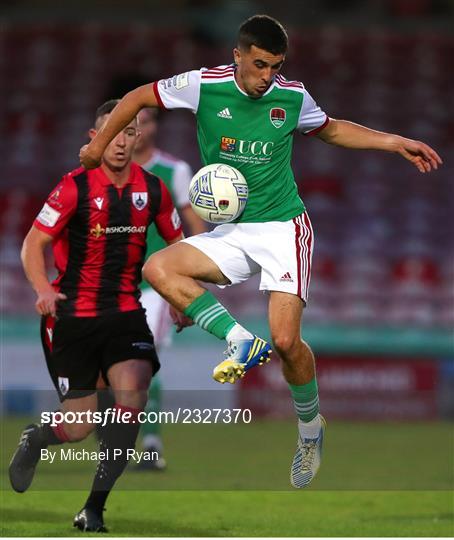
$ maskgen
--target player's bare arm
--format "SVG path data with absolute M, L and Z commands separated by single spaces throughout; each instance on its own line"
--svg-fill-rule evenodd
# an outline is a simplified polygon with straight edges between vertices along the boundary
M 397 153 L 412 163 L 421 173 L 430 172 L 437 169 L 442 164 L 442 160 L 435 150 L 426 144 L 422 142 L 406 138 L 398 135 L 377 131 L 352 122 L 341 120 L 331 119 L 326 127 L 315 136 L 327 143 L 348 148 L 357 149 L 367 149 L 382 150 Z
M 46 248 L 52 241 L 52 237 L 32 226 L 23 243 L 21 254 L 21 258 L 25 273 L 37 295 L 37 299 L 35 305 L 37 312 L 41 315 L 50 315 L 55 317 L 56 313 L 56 307 L 58 302 L 66 299 L 66 295 L 56 292 L 48 280 L 46 270 L 44 253 Z
M 178 242 L 184 238 L 184 236 L 182 233 L 175 238 L 171 240 L 166 241 L 167 245 L 169 246 Z
M 153 91 L 152 84 L 148 84 L 139 87 L 128 93 L 121 100 L 111 113 L 107 121 L 98 132 L 88 145 L 83 146 L 79 154 L 81 165 L 87 169 L 92 169 L 97 167 L 101 164 L 101 159 L 108 145 L 115 137 L 119 133 L 135 118 L 140 110 L 145 107 L 157 107 L 158 103 Z

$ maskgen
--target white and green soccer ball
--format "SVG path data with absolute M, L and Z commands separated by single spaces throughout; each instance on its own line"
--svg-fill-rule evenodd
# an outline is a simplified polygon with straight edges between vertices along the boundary
M 243 211 L 246 205 L 248 197 L 248 188 L 246 180 L 240 171 L 229 165 L 216 163 L 208 165 L 200 169 L 193 177 L 190 183 L 189 192 L 189 197 L 192 207 L 196 214 L 204 220 L 210 223 L 219 224 L 231 222 L 239 217 Z

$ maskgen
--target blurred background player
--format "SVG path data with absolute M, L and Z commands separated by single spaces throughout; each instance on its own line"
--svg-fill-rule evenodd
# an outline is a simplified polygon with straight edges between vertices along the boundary
M 98 408 L 96 391 L 100 374 L 113 391 L 116 409 L 129 414 L 130 421 L 108 423 L 103 429 L 99 447 L 100 454 L 91 492 L 82 510 L 75 517 L 73 525 L 84 531 L 105 532 L 103 513 L 105 502 L 112 488 L 128 463 L 127 450 L 134 448 L 139 428 L 138 415 L 145 407 L 151 376 L 159 370 L 159 361 L 140 301 L 139 280 L 145 254 L 146 236 L 149 224 L 153 221 L 169 245 L 183 238 L 179 219 L 168 190 L 159 178 L 146 172 L 132 161 L 133 149 L 138 137 L 137 119 L 133 118 L 105 149 L 100 166 L 91 172 L 80 168 L 65 175 L 56 188 L 52 191 L 24 241 L 22 255 L 24 270 L 37 296 L 36 309 L 42 317 L 41 337 L 48 370 L 61 402 L 61 412 L 94 411 Z M 88 420 L 82 423 L 30 424 L 23 432 L 9 467 L 10 480 L 14 490 L 21 493 L 29 488 L 43 449 L 49 446 L 84 440 L 93 430 L 96 425 Z M 118 101 L 110 100 L 97 108 L 94 126 L 89 133 L 92 139 L 106 121 Z M 47 278 L 44 251 L 52 243 L 58 276 L 51 284 Z M 120 455 L 114 456 L 114 450 L 121 450 Z
M 138 113 L 140 136 L 135 147 L 133 157 L 134 161 L 147 171 L 153 173 L 164 181 L 172 197 L 175 206 L 182 220 L 186 236 L 190 236 L 204 232 L 206 228 L 205 224 L 194 212 L 190 204 L 188 195 L 192 172 L 189 164 L 156 147 L 156 141 L 158 130 L 159 110 L 155 108 L 145 108 Z M 171 328 L 172 320 L 170 316 L 168 303 L 144 280 L 141 285 L 142 293 L 141 302 L 146 311 L 147 322 L 154 336 L 155 345 L 158 350 L 162 347 L 170 345 L 171 341 Z M 166 462 L 162 454 L 163 450 L 160 423 L 144 423 L 141 428 L 142 444 L 146 451 L 157 451 L 160 459 L 150 461 L 142 460 L 137 467 L 142 469 L 157 470 L 162 470 L 166 468 Z M 147 412 L 160 412 L 162 403 L 162 389 L 160 377 L 156 376 L 152 379 L 146 408 Z M 148 229 L 146 259 L 153 253 L 168 246 L 153 223 Z

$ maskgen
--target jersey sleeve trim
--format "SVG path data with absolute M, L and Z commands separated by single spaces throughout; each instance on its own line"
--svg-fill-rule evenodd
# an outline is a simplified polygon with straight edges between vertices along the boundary
M 167 109 L 166 108 L 163 102 L 159 93 L 158 82 L 153 82 L 152 84 L 152 88 L 155 96 L 160 108 L 165 109 Z
M 315 135 L 324 129 L 328 124 L 330 120 L 330 119 L 327 115 L 326 118 L 323 124 L 316 128 L 311 130 L 304 133 L 305 136 L 313 136 Z
M 159 96 L 158 100 L 164 108 L 169 110 L 178 109 L 189 109 L 195 114 L 198 109 L 200 97 L 200 84 L 201 74 L 200 70 L 191 70 L 166 79 L 162 79 L 156 82 L 158 86 L 155 91 Z

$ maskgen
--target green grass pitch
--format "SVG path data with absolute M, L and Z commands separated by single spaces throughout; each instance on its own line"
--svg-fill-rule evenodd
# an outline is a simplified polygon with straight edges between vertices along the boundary
M 167 425 L 164 432 L 169 470 L 164 473 L 138 473 L 130 466 L 109 498 L 105 518 L 111 536 L 394 536 L 454 536 L 453 507 L 453 425 L 446 423 L 415 424 L 349 423 L 332 422 L 328 424 L 323 466 L 312 487 L 303 491 L 292 490 L 288 485 L 289 468 L 296 436 L 294 421 L 258 421 L 248 425 Z M 26 419 L 8 419 L 1 424 L 1 518 L 2 536 L 88 536 L 72 529 L 72 517 L 85 500 L 95 466 L 94 462 L 40 464 L 33 486 L 26 494 L 16 494 L 10 489 L 6 474 L 7 464 Z M 77 445 L 90 449 L 96 448 L 93 440 Z

